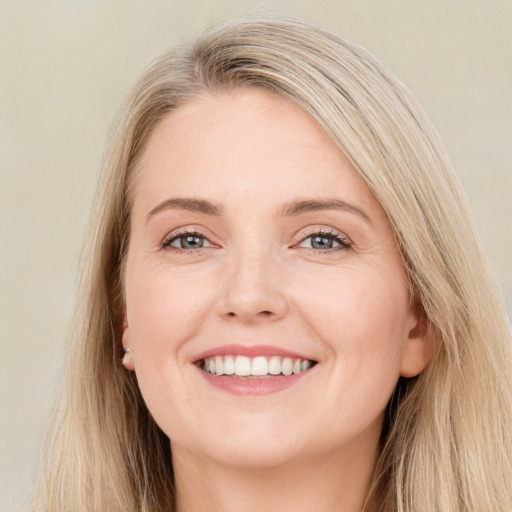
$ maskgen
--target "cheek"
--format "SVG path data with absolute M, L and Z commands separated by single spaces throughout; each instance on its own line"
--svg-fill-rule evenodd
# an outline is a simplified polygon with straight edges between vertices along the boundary
M 205 305 L 210 302 L 207 292 L 208 288 L 200 285 L 205 281 L 199 276 L 193 279 L 184 272 L 172 272 L 164 268 L 134 272 L 131 282 L 127 283 L 127 312 L 133 347 L 138 352 L 146 355 L 173 352 L 194 335 L 200 325 L 205 309 Z
M 134 351 L 135 371 L 140 390 L 146 404 L 155 420 L 170 438 L 174 438 L 176 433 L 186 429 L 182 426 L 183 418 L 187 418 L 188 403 L 192 400 L 193 383 L 187 382 L 191 375 L 184 370 L 187 361 L 180 359 L 180 348 L 195 336 L 204 319 L 204 303 L 208 300 L 200 288 L 178 274 L 163 268 L 141 268 L 133 269 L 126 284 L 126 298 L 131 347 Z
M 408 290 L 401 272 L 394 272 L 384 268 L 381 273 L 378 268 L 373 270 L 367 267 L 357 268 L 346 266 L 328 274 L 322 280 L 322 276 L 302 274 L 302 281 L 297 288 L 297 294 L 300 294 L 304 314 L 332 339 L 358 339 L 361 347 L 385 341 L 397 345 L 397 338 L 403 332 L 408 311 Z
M 351 385 L 358 388 L 363 396 L 365 392 L 376 395 L 382 390 L 383 396 L 382 401 L 387 402 L 385 395 L 392 392 L 399 376 L 401 357 L 407 336 L 406 323 L 408 312 L 408 291 L 401 273 L 385 275 L 379 274 L 367 268 L 362 270 L 347 268 L 333 274 L 322 290 L 322 294 L 303 294 L 301 314 L 315 337 L 325 346 L 330 353 L 328 360 L 332 362 L 333 370 L 342 380 L 351 380 Z M 311 289 L 311 283 L 304 283 L 304 289 Z

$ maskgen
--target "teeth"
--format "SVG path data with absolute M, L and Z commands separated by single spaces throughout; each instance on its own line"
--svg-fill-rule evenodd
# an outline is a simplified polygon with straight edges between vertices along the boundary
M 284 358 L 282 364 L 281 372 L 286 376 L 288 376 L 292 374 L 293 368 L 293 360 L 290 358 Z
M 302 360 L 301 365 L 301 371 L 305 371 L 310 368 L 311 364 L 312 363 L 308 360 Z
M 269 371 L 268 370 L 268 362 L 266 357 L 260 356 L 252 359 L 251 371 L 251 375 L 257 376 L 261 376 L 268 375 Z
M 224 374 L 227 375 L 233 375 L 235 372 L 235 360 L 233 356 L 225 356 L 224 359 Z
M 218 375 L 222 375 L 224 372 L 224 367 L 223 360 L 221 356 L 216 356 L 215 359 L 215 373 Z
M 233 375 L 246 377 L 253 376 L 283 375 L 288 376 L 306 371 L 312 366 L 312 362 L 305 359 L 274 356 L 270 357 L 262 356 L 251 358 L 244 356 L 225 355 L 227 356 L 217 356 L 204 359 L 202 367 L 204 371 L 218 375 Z
M 281 372 L 281 358 L 277 356 L 272 356 L 269 361 L 269 374 L 274 375 L 279 375 Z
M 235 375 L 242 376 L 247 376 L 251 375 L 251 362 L 249 358 L 244 356 L 237 356 L 235 360 Z

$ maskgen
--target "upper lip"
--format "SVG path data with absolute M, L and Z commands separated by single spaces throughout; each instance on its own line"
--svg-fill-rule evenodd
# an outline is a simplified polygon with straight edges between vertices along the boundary
M 226 344 L 205 351 L 194 357 L 192 362 L 195 363 L 203 359 L 220 355 L 239 355 L 248 357 L 265 356 L 278 356 L 283 357 L 298 358 L 306 360 L 315 361 L 314 359 L 306 355 L 271 345 L 254 345 Z

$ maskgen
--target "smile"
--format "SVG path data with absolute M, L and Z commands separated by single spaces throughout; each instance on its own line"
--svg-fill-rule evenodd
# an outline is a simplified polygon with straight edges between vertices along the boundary
M 310 355 L 288 350 L 277 346 L 258 344 L 228 344 L 209 349 L 195 356 L 191 361 L 196 369 L 198 376 L 216 389 L 235 395 L 247 397 L 261 397 L 279 392 L 296 385 L 300 382 L 315 374 L 319 361 L 312 359 Z
M 198 366 L 203 370 L 213 375 L 222 375 L 238 377 L 257 377 L 280 376 L 278 375 L 289 376 L 299 374 L 306 371 L 317 362 L 305 359 L 297 358 L 274 356 L 263 356 L 249 357 L 241 355 L 218 355 L 211 357 L 207 357 L 197 362 Z

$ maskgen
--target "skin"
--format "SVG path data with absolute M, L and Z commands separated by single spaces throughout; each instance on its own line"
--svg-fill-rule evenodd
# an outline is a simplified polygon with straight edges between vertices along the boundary
M 343 155 L 316 122 L 286 99 L 253 87 L 204 95 L 185 104 L 162 120 L 148 141 L 136 175 L 125 280 L 126 307 L 123 345 L 133 351 L 124 361 L 126 368 L 135 371 L 145 402 L 158 424 L 171 440 L 179 511 L 240 511 L 270 510 L 361 511 L 377 456 L 384 410 L 400 375 L 410 377 L 421 372 L 431 357 L 423 319 L 411 303 L 402 266 L 389 221 L 374 197 Z M 209 385 L 191 361 L 207 349 L 231 343 L 272 345 L 307 355 L 319 363 L 293 386 L 268 396 L 238 397 Z M 288 217 L 279 211 L 293 200 L 339 199 L 357 209 L 317 209 Z M 168 198 L 200 198 L 223 206 L 221 216 L 173 208 L 154 209 Z M 321 231 L 339 235 L 350 247 L 334 242 L 330 250 L 312 245 L 312 235 Z M 201 233 L 203 248 L 182 249 L 181 228 Z M 173 246 L 161 246 L 172 238 Z

